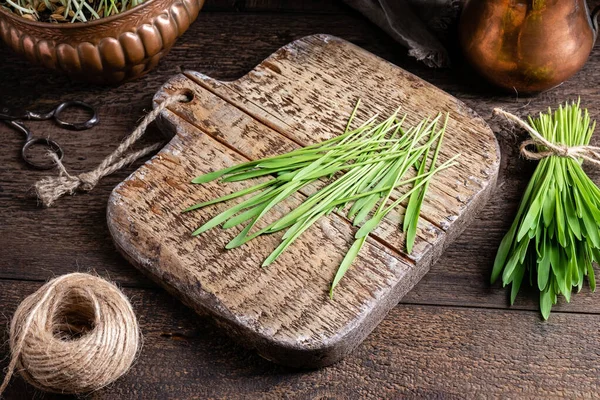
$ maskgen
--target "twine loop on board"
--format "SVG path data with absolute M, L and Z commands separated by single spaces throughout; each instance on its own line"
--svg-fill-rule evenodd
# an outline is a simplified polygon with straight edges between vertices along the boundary
M 580 146 L 569 146 L 553 143 L 545 138 L 536 130 L 523 120 L 516 116 L 499 108 L 493 110 L 494 115 L 501 115 L 524 129 L 529 133 L 531 138 L 521 143 L 520 148 L 520 152 L 526 159 L 533 160 L 540 160 L 547 157 L 554 156 L 569 158 L 577 161 L 582 160 L 586 161 L 600 167 L 600 147 L 586 145 Z M 544 146 L 547 150 L 543 151 L 531 151 L 527 148 L 532 145 Z
M 113 284 L 99 277 L 83 273 L 71 273 L 51 280 L 23 301 L 16 310 L 10 326 L 10 340 L 11 358 L 6 375 L 0 389 L 0 396 L 7 387 L 13 374 L 18 372 L 26 382 L 44 391 L 73 394 L 95 391 L 113 382 L 128 371 L 135 359 L 141 340 L 138 324 L 130 303 L 123 293 Z
M 77 191 L 89 192 L 96 186 L 100 179 L 117 171 L 129 164 L 163 147 L 165 143 L 158 143 L 125 155 L 126 151 L 141 138 L 150 124 L 168 107 L 176 103 L 190 101 L 187 94 L 176 94 L 167 98 L 146 116 L 136 129 L 125 139 L 113 153 L 108 156 L 92 171 L 76 175 L 69 174 L 61 161 L 55 153 L 51 152 L 49 155 L 56 164 L 59 170 L 59 175 L 55 177 L 47 177 L 35 183 L 34 187 L 38 198 L 45 207 L 49 207 L 59 198 L 67 194 L 73 194 Z

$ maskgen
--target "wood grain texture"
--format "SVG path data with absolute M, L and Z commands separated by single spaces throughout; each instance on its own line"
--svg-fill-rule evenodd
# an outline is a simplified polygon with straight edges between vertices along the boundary
M 483 120 L 457 100 L 403 70 L 343 40 L 325 34 L 300 39 L 283 47 L 238 81 L 221 82 L 191 71 L 170 80 L 154 98 L 158 103 L 173 93 L 187 92 L 194 96 L 192 102 L 176 104 L 163 114 L 161 124 L 176 136 L 167 147 L 115 189 L 108 205 L 108 225 L 117 246 L 132 263 L 199 312 L 213 314 L 231 335 L 257 349 L 260 355 L 275 362 L 298 367 L 323 367 L 339 360 L 357 346 L 395 304 L 422 278 L 448 245 L 484 205 L 495 184 L 500 161 L 496 139 Z M 399 229 L 404 211 L 391 215 L 374 231 L 350 271 L 341 282 L 332 301 L 326 291 L 356 232 L 341 213 L 322 218 L 294 243 L 271 267 L 260 270 L 261 263 L 279 243 L 281 235 L 262 237 L 230 252 L 223 248 L 241 229 L 215 230 L 199 237 L 189 236 L 196 226 L 229 207 L 226 203 L 192 214 L 180 215 L 180 209 L 246 187 L 249 183 L 192 185 L 187 182 L 195 176 L 247 161 L 287 152 L 292 149 L 326 140 L 342 132 L 358 97 L 363 101 L 356 120 L 357 126 L 376 113 L 387 116 L 400 106 L 408 114 L 406 124 L 415 126 L 421 119 L 448 112 L 449 118 L 445 140 L 440 153 L 440 163 L 461 152 L 460 165 L 442 172 L 433 180 L 424 202 L 414 250 L 410 255 L 404 253 L 404 238 Z M 286 215 L 311 193 L 307 187 L 277 208 L 276 215 Z
M 20 162 L 18 151 L 22 137 L 0 124 L 4 152 L 0 153 L 0 280 L 1 328 L 3 333 L 17 304 L 50 277 L 74 271 L 94 270 L 120 283 L 132 298 L 146 338 L 138 364 L 127 376 L 110 387 L 88 396 L 93 399 L 316 398 L 473 398 L 477 397 L 532 398 L 595 398 L 600 381 L 596 372 L 600 359 L 593 349 L 600 347 L 599 295 L 585 288 L 568 303 L 561 301 L 547 323 L 539 318 L 537 294 L 526 290 L 509 309 L 506 289 L 488 282 L 497 246 L 514 218 L 519 200 L 536 164 L 518 157 L 517 149 L 524 135 L 501 126 L 490 114 L 496 106 L 525 117 L 581 95 L 593 118 L 600 119 L 600 46 L 596 46 L 590 59 L 581 72 L 558 88 L 531 98 L 499 92 L 476 76 L 464 63 L 454 48 L 452 70 L 431 70 L 406 57 L 405 52 L 377 28 L 338 1 L 311 2 L 321 9 L 287 12 L 301 1 L 265 0 L 262 10 L 238 8 L 232 4 L 254 4 L 249 1 L 208 0 L 199 18 L 154 72 L 143 79 L 110 89 L 77 83 L 29 65 L 0 44 L 0 100 L 12 105 L 40 109 L 51 108 L 56 102 L 78 98 L 98 106 L 102 123 L 89 133 L 60 131 L 47 123 L 29 123 L 37 134 L 59 140 L 66 150 L 65 166 L 74 174 L 93 169 L 135 126 L 142 115 L 152 107 L 152 96 L 170 77 L 185 70 L 195 70 L 220 80 L 237 80 L 278 48 L 297 38 L 325 32 L 344 38 L 398 65 L 459 98 L 489 122 L 498 137 L 503 156 L 497 190 L 477 218 L 450 247 L 422 280 L 352 354 L 336 365 L 314 372 L 301 372 L 279 367 L 234 344 L 218 327 L 199 316 L 145 278 L 116 252 L 106 225 L 106 204 L 113 187 L 139 167 L 139 162 L 101 181 L 92 193 L 65 198 L 52 209 L 40 210 L 30 193 L 31 185 L 45 173 L 28 169 Z M 5 399 L 64 398 L 36 392 L 16 378 L 5 395 Z M 427 340 L 437 331 L 460 339 L 461 363 L 453 364 L 458 354 L 449 350 L 442 341 Z M 0 368 L 7 366 L 7 348 L 2 346 Z M 600 170 L 587 169 L 593 180 L 600 183 Z M 146 143 L 157 140 L 159 133 L 152 129 Z M 340 8 L 333 14 L 322 15 L 323 8 Z M 456 325 L 454 315 L 463 315 L 463 322 Z M 600 146 L 598 131 L 591 142 Z M 215 6 L 219 11 L 204 13 Z M 0 342 L 7 343 L 5 332 Z M 487 332 L 495 328 L 497 336 Z
M 332 14 L 347 13 L 349 9 L 343 2 L 339 1 L 305 0 L 214 0 L 207 3 L 207 7 L 204 11 L 215 11 L 228 12 L 232 11 L 243 12 L 267 12 L 290 13 L 319 13 Z
M 144 336 L 144 348 L 131 371 L 111 386 L 85 397 L 93 399 L 297 399 L 360 399 L 431 398 L 453 399 L 474 398 L 597 398 L 600 351 L 593 340 L 600 322 L 600 316 L 555 312 L 548 323 L 539 323 L 539 317 L 534 313 L 482 309 L 409 305 L 401 304 L 391 310 L 388 316 L 356 350 L 342 361 L 324 369 L 309 371 L 300 371 L 271 363 L 257 356 L 253 351 L 233 343 L 207 318 L 190 318 L 194 313 L 164 291 L 127 289 L 123 291 L 130 297 Z M 0 301 L 7 316 L 11 315 L 24 296 L 36 290 L 41 284 L 26 282 L 0 282 Z M 6 398 L 12 400 L 37 398 L 60 399 L 65 397 L 38 393 L 19 379 L 15 379 Z

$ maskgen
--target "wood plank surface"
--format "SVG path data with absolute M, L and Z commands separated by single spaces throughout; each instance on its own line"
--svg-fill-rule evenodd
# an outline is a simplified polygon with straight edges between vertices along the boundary
M 202 10 L 205 12 L 217 12 L 219 11 L 226 12 L 234 10 L 240 12 L 266 12 L 289 13 L 319 13 L 336 14 L 342 12 L 348 12 L 347 7 L 342 2 L 338 1 L 304 0 L 214 0 L 207 3 Z
M 546 398 L 560 396 L 568 398 L 593 398 L 597 396 L 600 349 L 589 339 L 596 335 L 600 317 L 581 314 L 555 313 L 549 322 L 540 325 L 536 313 L 498 310 L 410 305 L 398 305 L 389 315 L 355 351 L 341 362 L 327 368 L 313 371 L 300 371 L 276 365 L 259 357 L 252 351 L 234 344 L 228 337 L 217 334 L 218 330 L 208 318 L 190 318 L 191 311 L 163 291 L 126 289 L 125 293 L 130 297 L 144 334 L 144 349 L 131 372 L 110 387 L 86 397 L 102 399 L 219 399 L 242 398 L 271 399 L 348 399 L 415 398 Z M 33 291 L 39 286 L 30 282 L 0 282 L 0 298 L 6 315 L 10 315 L 17 306 L 20 294 Z M 28 399 L 37 393 L 19 380 L 15 380 L 8 399 Z M 45 394 L 44 399 L 60 398 Z
M 424 81 L 346 41 L 329 35 L 312 35 L 293 42 L 280 49 L 239 80 L 224 83 L 192 71 L 174 77 L 156 94 L 157 103 L 174 93 L 190 93 L 191 101 L 173 105 L 162 116 L 161 124 L 176 135 L 164 149 L 114 190 L 107 208 L 108 225 L 117 246 L 131 262 L 193 308 L 213 315 L 233 337 L 255 348 L 264 358 L 290 366 L 314 368 L 329 365 L 340 360 L 359 344 L 388 312 L 418 281 L 485 204 L 495 186 L 500 160 L 496 139 L 487 124 L 456 99 Z M 196 228 L 232 205 L 225 203 L 182 216 L 179 210 L 251 186 L 247 181 L 228 186 L 215 181 L 204 185 L 188 184 L 193 177 L 248 161 L 281 154 L 293 149 L 330 139 L 342 133 L 358 98 L 362 103 L 352 127 L 360 126 L 373 115 L 389 115 L 399 108 L 406 127 L 417 125 L 424 118 L 447 117 L 447 127 L 439 155 L 440 164 L 459 154 L 458 165 L 436 175 L 423 202 L 414 252 L 406 254 L 404 237 L 399 232 L 404 212 L 390 214 L 373 232 L 330 300 L 326 292 L 357 231 L 342 211 L 320 218 L 266 269 L 259 266 L 281 242 L 281 234 L 262 236 L 232 251 L 224 251 L 226 243 L 241 232 L 241 227 L 228 230 L 217 229 L 195 238 L 190 235 Z M 308 185 L 280 204 L 258 224 L 257 230 L 292 211 L 314 192 Z M 408 191 L 406 187 L 393 192 L 396 199 Z
M 0 298 L 6 325 L 18 302 L 39 287 L 46 278 L 64 273 L 93 269 L 125 286 L 133 301 L 147 340 L 138 364 L 128 376 L 111 387 L 89 396 L 102 399 L 165 398 L 337 398 L 409 396 L 446 398 L 499 397 L 596 397 L 600 384 L 597 372 L 600 300 L 586 288 L 568 304 L 561 302 L 547 323 L 542 322 L 537 311 L 537 296 L 532 291 L 519 295 L 516 306 L 509 308 L 506 291 L 488 283 L 496 248 L 514 216 L 518 201 L 536 164 L 517 157 L 517 146 L 524 137 L 521 132 L 510 133 L 491 118 L 492 107 L 501 106 L 524 117 L 580 96 L 594 119 L 600 119 L 600 49 L 597 45 L 583 70 L 558 88 L 531 98 L 498 92 L 480 79 L 463 63 L 457 50 L 453 49 L 453 70 L 429 70 L 405 56 L 405 50 L 341 2 L 318 2 L 341 8 L 334 16 L 317 11 L 288 13 L 277 0 L 269 1 L 263 11 L 243 11 L 208 0 L 206 10 L 216 3 L 218 11 L 203 13 L 156 71 L 140 80 L 115 88 L 90 87 L 26 64 L 0 44 L 0 99 L 14 105 L 40 109 L 77 97 L 97 105 L 103 123 L 93 131 L 82 133 L 59 131 L 49 124 L 30 123 L 38 135 L 57 137 L 66 149 L 66 167 L 74 173 L 86 171 L 98 164 L 133 127 L 146 110 L 151 109 L 152 96 L 167 79 L 184 70 L 196 70 L 223 81 L 237 79 L 278 48 L 292 40 L 314 33 L 330 33 L 352 42 L 404 68 L 456 96 L 484 117 L 497 132 L 503 155 L 497 192 L 477 219 L 445 253 L 443 257 L 354 353 L 342 363 L 318 372 L 299 372 L 274 366 L 221 336 L 219 330 L 145 279 L 115 251 L 105 221 L 105 207 L 112 188 L 138 167 L 138 163 L 102 181 L 92 193 L 63 199 L 52 209 L 40 210 L 31 196 L 31 185 L 45 173 L 27 169 L 17 158 L 22 137 L 0 124 L 3 149 L 0 159 Z M 6 399 L 55 398 L 35 392 L 16 378 L 6 395 Z M 461 358 L 440 341 L 427 348 L 427 337 L 437 330 L 461 338 L 460 343 L 448 342 L 462 353 Z M 588 168 L 591 178 L 600 183 L 600 171 Z M 156 140 L 159 132 L 152 130 L 148 141 Z M 418 371 L 407 371 L 404 365 L 418 366 Z M 600 146 L 598 131 L 591 142 Z M 454 369 L 451 359 L 461 359 Z M 159 335 L 174 332 L 170 339 Z M 485 329 L 499 331 L 498 337 Z M 0 358 L 8 355 L 4 346 Z M 456 314 L 464 321 L 458 325 Z

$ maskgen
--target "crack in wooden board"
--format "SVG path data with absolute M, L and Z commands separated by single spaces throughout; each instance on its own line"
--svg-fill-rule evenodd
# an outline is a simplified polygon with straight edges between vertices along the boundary
M 494 187 L 499 165 L 499 151 L 492 132 L 480 118 L 454 98 L 414 76 L 345 41 L 324 34 L 293 41 L 236 82 L 220 82 L 191 71 L 170 80 L 154 98 L 157 103 L 172 92 L 193 91 L 194 101 L 174 106 L 162 114 L 161 127 L 175 138 L 158 154 L 114 190 L 108 205 L 108 225 L 119 250 L 134 264 L 197 311 L 210 313 L 231 334 L 270 360 L 294 366 L 317 367 L 337 361 L 360 343 L 394 305 L 420 280 L 450 241 L 459 234 L 482 206 Z M 191 185 L 188 181 L 197 175 L 248 160 L 283 152 L 339 134 L 358 96 L 365 104 L 358 117 L 363 120 L 375 112 L 388 112 L 401 104 L 407 111 L 414 110 L 409 123 L 438 111 L 450 111 L 448 133 L 441 155 L 443 161 L 461 149 L 464 153 L 460 167 L 442 172 L 431 185 L 419 224 L 415 252 L 409 257 L 403 251 L 403 238 L 398 229 L 403 209 L 382 223 L 338 288 L 334 301 L 327 298 L 327 288 L 356 231 L 343 216 L 333 214 L 314 225 L 270 267 L 260 270 L 261 261 L 277 246 L 280 234 L 262 238 L 227 252 L 222 247 L 237 234 L 237 230 L 214 231 L 193 239 L 189 232 L 227 206 L 220 204 L 193 215 L 182 216 L 178 211 L 188 205 L 245 187 L 246 183 Z M 309 189 L 276 208 L 280 216 L 289 211 L 316 188 Z M 371 78 L 360 81 L 356 77 L 365 75 Z

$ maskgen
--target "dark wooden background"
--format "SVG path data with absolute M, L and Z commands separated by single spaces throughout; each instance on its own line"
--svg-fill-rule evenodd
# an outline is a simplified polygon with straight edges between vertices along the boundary
M 546 323 L 540 319 L 536 292 L 524 290 L 513 307 L 508 307 L 507 291 L 488 282 L 496 248 L 512 220 L 521 194 L 536 164 L 518 158 L 517 146 L 524 136 L 506 131 L 491 116 L 492 107 L 500 106 L 524 116 L 579 96 L 594 118 L 600 119 L 600 49 L 598 45 L 584 69 L 568 82 L 548 92 L 530 98 L 499 92 L 480 80 L 463 62 L 452 45 L 453 70 L 431 70 L 408 58 L 405 51 L 371 23 L 339 1 L 293 0 L 209 0 L 197 21 L 152 74 L 117 88 L 90 87 L 25 63 L 0 44 L 0 102 L 43 110 L 65 100 L 81 99 L 97 106 L 103 123 L 90 132 L 60 132 L 52 124 L 29 123 L 38 135 L 54 137 L 64 145 L 66 167 L 75 174 L 95 167 L 150 109 L 153 93 L 172 75 L 189 68 L 223 80 L 237 79 L 282 45 L 306 35 L 323 32 L 340 36 L 408 70 L 458 97 L 489 121 L 499 138 L 503 158 L 497 191 L 479 217 L 448 250 L 428 274 L 349 357 L 332 367 L 314 371 L 298 371 L 274 365 L 228 339 L 207 318 L 198 316 L 141 275 L 115 251 L 105 221 L 106 203 L 111 189 L 136 168 L 136 164 L 103 180 L 92 193 L 65 198 L 50 209 L 38 208 L 30 188 L 44 173 L 26 168 L 19 158 L 22 137 L 0 124 L 0 289 L 1 369 L 8 364 L 7 326 L 18 303 L 51 277 L 75 271 L 94 271 L 117 282 L 131 298 L 144 335 L 144 346 L 132 370 L 118 382 L 88 397 L 113 399 L 264 398 L 387 398 L 404 396 L 450 398 L 500 396 L 596 397 L 600 384 L 600 294 L 593 295 L 587 286 L 567 304 L 562 300 Z M 16 377 L 5 395 L 7 399 L 55 398 L 31 388 Z M 600 170 L 589 173 L 599 183 Z M 152 130 L 147 141 L 159 134 Z M 592 141 L 600 146 L 599 134 Z

